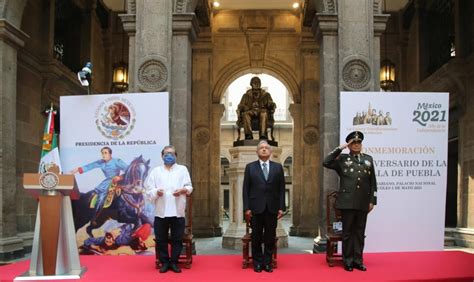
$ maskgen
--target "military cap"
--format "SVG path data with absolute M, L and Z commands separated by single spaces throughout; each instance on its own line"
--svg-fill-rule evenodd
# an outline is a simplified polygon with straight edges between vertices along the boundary
M 345 139 L 347 143 L 351 140 L 353 139 L 356 140 L 363 141 L 364 137 L 363 133 L 359 131 L 354 131 L 350 133 L 349 133 L 346 138 L 347 139 Z

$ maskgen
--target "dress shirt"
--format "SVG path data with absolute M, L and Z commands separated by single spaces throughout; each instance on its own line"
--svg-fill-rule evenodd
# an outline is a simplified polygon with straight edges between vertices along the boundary
M 155 216 L 162 218 L 169 217 L 185 217 L 186 199 L 186 195 L 190 195 L 193 190 L 189 173 L 186 167 L 182 165 L 174 164 L 169 170 L 162 166 L 157 167 L 152 170 L 145 183 L 146 191 L 145 193 L 147 198 L 155 204 Z M 173 192 L 184 187 L 188 192 L 185 194 L 181 194 L 178 196 L 174 196 Z M 163 196 L 159 197 L 157 193 L 159 190 L 163 190 Z
M 266 163 L 266 166 L 269 173 L 270 169 L 270 162 L 269 160 L 265 161 L 259 160 L 261 168 L 262 168 L 262 172 L 263 170 L 263 163 Z

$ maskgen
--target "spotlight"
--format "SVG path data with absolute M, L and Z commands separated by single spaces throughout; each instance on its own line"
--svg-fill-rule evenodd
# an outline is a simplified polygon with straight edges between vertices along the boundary
M 293 8 L 295 9 L 299 8 L 299 3 L 298 2 L 294 2 L 292 5 Z
M 213 3 L 213 7 L 215 8 L 219 8 L 220 7 L 220 3 L 218 1 L 214 1 Z
M 77 73 L 78 78 L 82 86 L 89 86 L 91 83 L 92 66 L 93 66 L 91 62 L 87 62 L 83 68 L 82 69 L 82 70 Z

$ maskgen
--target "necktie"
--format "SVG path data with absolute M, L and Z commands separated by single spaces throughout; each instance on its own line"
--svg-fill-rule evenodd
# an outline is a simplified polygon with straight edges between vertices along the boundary
M 265 180 L 268 180 L 268 168 L 266 163 L 264 163 L 266 162 L 262 163 L 262 168 Z

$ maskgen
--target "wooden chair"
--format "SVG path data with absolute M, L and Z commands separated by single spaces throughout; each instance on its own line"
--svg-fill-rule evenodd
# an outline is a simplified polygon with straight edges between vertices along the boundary
M 243 257 L 242 268 L 245 269 L 248 267 L 251 262 L 252 256 L 250 256 L 251 242 L 251 227 L 250 220 L 246 218 L 246 232 L 244 236 L 242 237 L 243 249 L 242 248 L 243 253 Z M 276 237 L 275 240 L 275 246 L 273 251 L 273 255 L 272 262 L 273 268 L 277 268 L 277 249 L 278 237 Z
M 342 214 L 340 210 L 336 208 L 337 192 L 335 191 L 327 194 L 326 211 L 326 218 L 327 232 L 326 237 L 327 241 L 326 256 L 326 261 L 330 267 L 334 266 L 334 262 L 338 260 L 342 260 L 342 254 L 337 251 L 338 242 L 342 240 L 342 231 L 334 230 L 333 225 L 334 222 L 342 222 Z
M 184 268 L 190 269 L 192 264 L 193 246 L 192 222 L 192 197 L 189 195 L 187 195 L 186 210 L 186 219 L 185 232 L 183 238 L 183 251 L 179 258 L 178 263 L 184 263 Z M 161 263 L 159 259 L 159 255 L 158 246 L 156 239 L 155 240 L 155 255 L 156 259 L 155 262 L 155 266 L 157 269 L 161 268 Z M 172 242 L 170 241 L 167 243 L 169 244 Z

